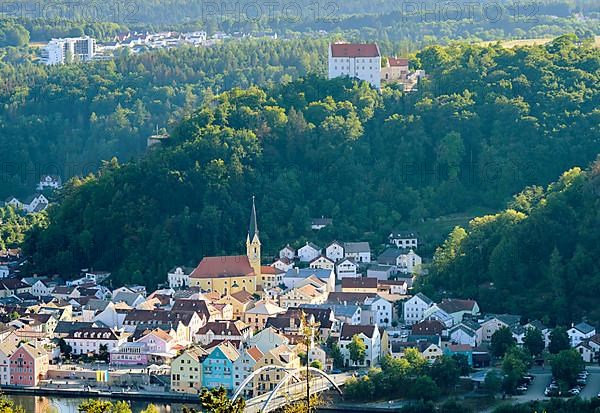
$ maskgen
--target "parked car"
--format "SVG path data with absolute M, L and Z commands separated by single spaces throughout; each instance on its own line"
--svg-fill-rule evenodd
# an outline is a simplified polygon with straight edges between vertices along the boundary
M 580 394 L 580 389 L 576 387 L 569 390 L 568 393 L 571 396 L 576 396 Z
M 527 386 L 523 385 L 516 387 L 516 391 L 521 394 L 527 391 Z

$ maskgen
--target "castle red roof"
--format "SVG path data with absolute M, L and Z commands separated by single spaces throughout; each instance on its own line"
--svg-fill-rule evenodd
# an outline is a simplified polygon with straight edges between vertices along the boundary
M 377 44 L 360 44 L 338 43 L 332 43 L 331 46 L 331 51 L 332 57 L 380 57 L 379 49 Z

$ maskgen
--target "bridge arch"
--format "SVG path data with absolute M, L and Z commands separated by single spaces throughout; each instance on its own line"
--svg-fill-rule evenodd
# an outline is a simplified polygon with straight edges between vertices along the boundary
M 265 371 L 276 370 L 284 372 L 285 376 L 270 393 L 262 407 L 261 411 L 266 412 L 269 404 L 273 398 L 277 393 L 290 379 L 294 378 L 299 382 L 303 381 L 299 377 L 299 373 L 306 370 L 305 367 L 294 369 L 290 369 L 279 366 L 272 365 L 268 365 L 260 368 L 250 374 L 239 386 L 232 397 L 232 401 L 235 401 L 239 396 L 243 390 L 256 376 Z M 343 396 L 343 394 L 340 388 L 335 382 L 331 376 L 319 369 L 309 366 L 308 370 L 326 379 L 334 388 L 339 394 Z

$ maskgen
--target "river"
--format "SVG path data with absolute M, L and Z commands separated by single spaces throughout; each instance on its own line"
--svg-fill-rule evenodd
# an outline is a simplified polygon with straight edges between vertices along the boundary
M 7 395 L 7 397 L 15 402 L 15 404 L 23 407 L 26 413 L 78 413 L 78 407 L 80 403 L 86 400 L 85 398 L 71 398 L 59 396 L 44 396 L 22 395 Z M 167 403 L 165 404 L 156 404 L 160 413 L 181 413 L 185 404 L 177 403 Z M 129 403 L 133 413 L 139 413 L 147 407 L 148 403 L 140 400 L 130 400 Z M 187 406 L 199 409 L 198 405 L 193 406 L 188 404 Z M 111 400 L 115 402 L 118 400 Z

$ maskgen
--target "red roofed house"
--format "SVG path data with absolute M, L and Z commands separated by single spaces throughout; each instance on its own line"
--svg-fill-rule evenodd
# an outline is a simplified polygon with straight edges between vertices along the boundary
M 402 81 L 400 82 L 406 81 L 408 76 L 409 70 L 409 60 L 405 58 L 388 57 L 387 62 L 381 69 L 381 77 L 382 81 L 387 82 Z
M 44 378 L 48 370 L 49 362 L 48 354 L 43 349 L 39 349 L 29 344 L 23 344 L 10 356 L 10 384 L 18 386 L 37 386 L 40 380 Z
M 378 45 L 374 43 L 368 44 L 331 43 L 329 49 L 328 69 L 329 79 L 340 77 L 346 77 L 357 78 L 368 82 L 374 87 L 379 89 L 381 80 L 381 56 Z

